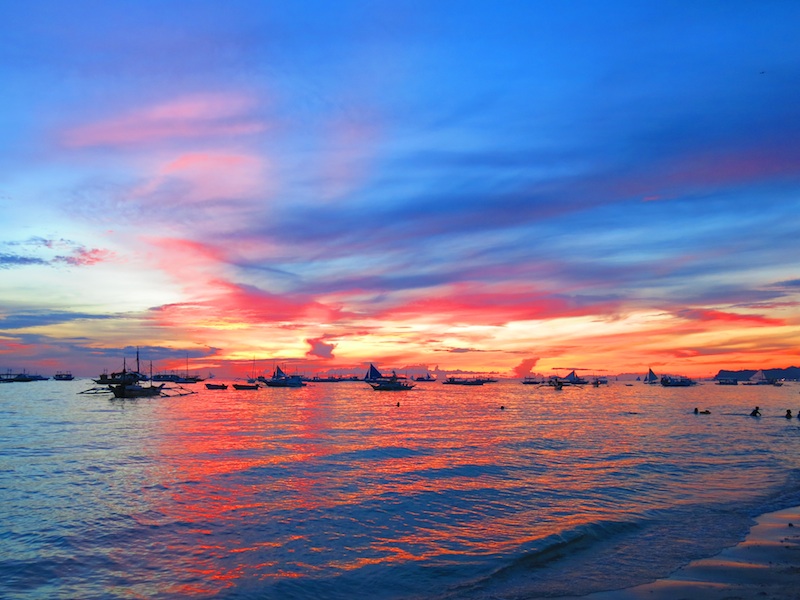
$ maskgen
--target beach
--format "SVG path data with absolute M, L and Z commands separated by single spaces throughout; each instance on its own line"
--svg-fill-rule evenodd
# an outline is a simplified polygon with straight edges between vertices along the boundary
M 627 589 L 596 593 L 581 597 L 586 600 L 783 600 L 800 598 L 800 506 L 761 515 L 744 540 L 735 546 L 727 548 L 715 556 L 691 562 L 668 577 L 646 584 Z

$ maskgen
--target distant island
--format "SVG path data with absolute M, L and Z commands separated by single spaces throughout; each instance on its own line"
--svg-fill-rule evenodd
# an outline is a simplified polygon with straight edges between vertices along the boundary
M 800 379 L 800 367 L 792 366 L 792 367 L 777 369 L 764 369 L 763 372 L 767 379 L 772 380 L 796 380 Z M 714 379 L 734 379 L 740 381 L 748 381 L 758 370 L 750 369 L 752 370 L 739 370 L 735 371 L 729 370 L 720 370 L 714 377 Z

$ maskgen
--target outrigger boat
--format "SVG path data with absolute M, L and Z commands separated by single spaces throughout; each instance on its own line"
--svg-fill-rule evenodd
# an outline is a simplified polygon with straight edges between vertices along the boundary
M 115 398 L 129 398 L 152 397 L 161 395 L 164 384 L 156 386 L 151 385 L 147 386 L 142 386 L 137 383 L 127 384 L 127 383 L 108 385 Z

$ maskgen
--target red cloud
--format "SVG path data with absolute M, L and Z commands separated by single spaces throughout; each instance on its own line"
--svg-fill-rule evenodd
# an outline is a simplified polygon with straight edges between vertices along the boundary
M 750 323 L 754 325 L 766 325 L 777 326 L 786 324 L 782 320 L 767 317 L 760 315 L 745 314 L 726 312 L 710 309 L 685 309 L 687 310 L 678 311 L 677 316 L 694 321 L 700 321 L 710 323 L 720 322 L 727 323 L 735 322 L 740 323 Z
M 550 295 L 534 292 L 503 291 L 467 292 L 455 289 L 446 296 L 442 296 L 418 300 L 405 305 L 389 309 L 379 317 L 388 319 L 401 317 L 409 315 L 430 316 L 451 321 L 464 321 L 489 325 L 499 325 L 511 321 L 584 316 L 596 314 L 607 314 L 615 312 L 618 307 L 616 303 L 581 304 L 570 298 Z
M 513 367 L 513 371 L 517 377 L 524 377 L 530 374 L 533 367 L 535 367 L 539 360 L 539 357 L 523 359 L 518 366 Z

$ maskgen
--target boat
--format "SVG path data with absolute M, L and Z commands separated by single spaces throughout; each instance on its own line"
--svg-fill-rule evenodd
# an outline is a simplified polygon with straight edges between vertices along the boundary
M 70 371 L 57 371 L 53 377 L 54 380 L 61 381 L 70 381 L 74 379 L 74 377 Z
M 123 357 L 123 367 L 122 371 L 109 374 L 105 370 L 97 379 L 93 379 L 94 383 L 107 385 L 130 384 L 134 384 L 140 381 L 146 381 L 149 377 L 140 372 L 139 361 L 139 352 L 137 347 L 136 358 L 137 367 L 136 371 L 128 371 L 126 365 L 126 361 Z
M 13 374 L 9 372 L 6 375 L 2 376 L 2 382 L 21 382 L 44 381 L 50 378 L 37 374 L 29 374 L 24 371 L 21 373 Z
M 258 390 L 261 386 L 257 383 L 235 383 L 231 385 L 233 385 L 234 389 L 239 390 Z
M 364 381 L 367 382 L 379 381 L 385 378 L 377 368 L 371 363 L 370 364 L 368 371 L 364 378 Z
M 213 390 L 225 390 L 228 388 L 227 384 L 221 383 L 205 383 L 205 385 L 206 389 Z
M 758 370 L 749 380 L 743 383 L 743 385 L 751 386 L 752 385 L 771 385 L 779 387 L 783 385 L 782 381 L 775 379 L 771 379 L 767 378 L 763 370 Z
M 644 383 L 651 385 L 658 384 L 660 381 L 658 377 L 650 367 L 648 373 L 644 379 Z
M 545 382 L 541 379 L 534 376 L 527 376 L 522 380 L 521 384 L 531 385 L 540 385 Z
M 577 375 L 575 370 L 572 370 L 567 376 L 563 378 L 559 378 L 564 384 L 575 385 L 584 385 L 590 382 L 588 380 Z
M 375 391 L 403 391 L 412 389 L 416 385 L 398 377 L 394 371 L 393 372 L 391 377 L 385 377 L 379 381 L 374 381 L 368 382 Z
M 476 378 L 467 378 L 461 377 L 449 376 L 441 383 L 449 385 L 479 386 L 485 385 L 485 380 Z
M 277 365 L 271 378 L 258 378 L 269 387 L 289 387 L 293 388 L 302 387 L 307 385 L 302 379 L 301 375 L 288 375 Z
M 436 381 L 436 378 L 432 377 L 429 372 L 426 375 L 422 376 L 417 376 L 417 377 L 413 379 L 418 382 L 432 382 Z
M 113 384 L 108 386 L 116 398 L 128 399 L 133 398 L 160 396 L 164 385 L 153 386 L 152 383 L 148 386 L 143 386 L 138 383 L 125 383 Z
M 716 383 L 716 385 L 738 385 L 738 379 L 734 378 L 719 378 Z
M 672 376 L 666 375 L 661 378 L 660 382 L 662 386 L 667 387 L 687 387 L 691 386 L 696 385 L 696 382 L 689 378 L 684 376 Z

